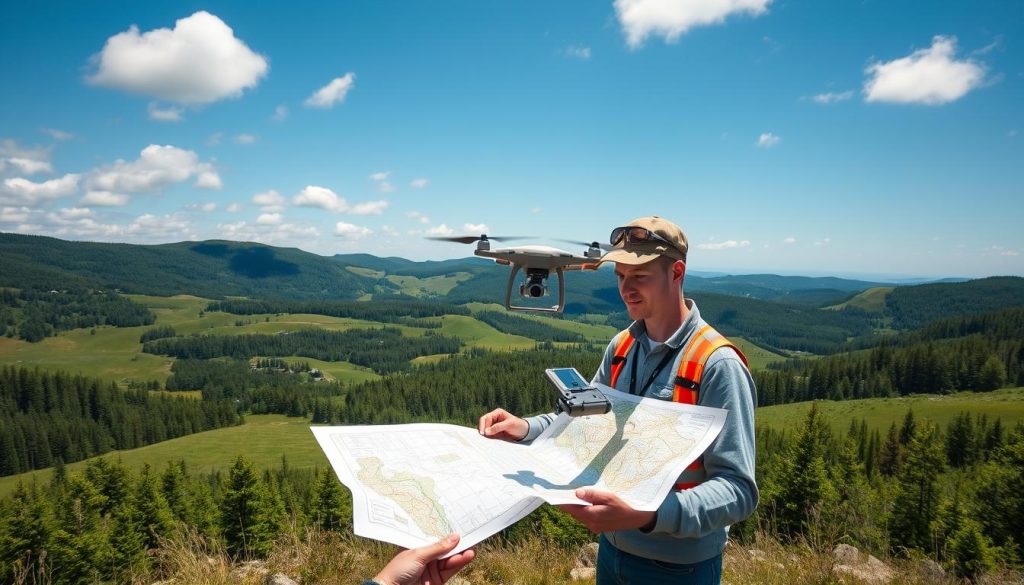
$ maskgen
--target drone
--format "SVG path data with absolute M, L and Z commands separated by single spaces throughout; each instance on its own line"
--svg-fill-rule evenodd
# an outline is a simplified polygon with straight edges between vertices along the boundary
M 594 242 L 589 243 L 566 240 L 559 241 L 587 246 L 586 252 L 580 255 L 549 246 L 531 245 L 507 248 L 491 249 L 491 241 L 507 241 L 527 238 L 522 236 L 504 237 L 488 237 L 485 233 L 478 236 L 446 237 L 431 237 L 427 239 L 468 244 L 476 243 L 475 255 L 493 259 L 496 263 L 512 267 L 507 286 L 505 301 L 505 308 L 511 311 L 555 313 L 562 313 L 565 302 L 564 272 L 568 270 L 596 269 L 604 251 L 611 249 L 611 246 Z M 516 277 L 521 271 L 525 277 L 519 286 L 519 295 L 524 298 L 539 298 L 547 295 L 547 280 L 553 270 L 557 274 L 559 290 L 558 304 L 551 307 L 520 306 L 512 304 L 512 293 Z

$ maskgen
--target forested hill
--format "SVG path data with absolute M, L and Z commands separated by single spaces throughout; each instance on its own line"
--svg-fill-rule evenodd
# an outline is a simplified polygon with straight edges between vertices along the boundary
M 886 300 L 887 311 L 892 317 L 894 327 L 901 329 L 914 329 L 941 319 L 966 316 L 1014 307 L 1024 306 L 1024 277 L 992 277 L 960 283 L 939 283 L 897 288 L 890 293 Z
M 75 287 L 118 289 L 126 293 L 161 295 L 190 294 L 211 298 L 242 296 L 257 298 L 318 299 L 355 299 L 366 293 L 391 287 L 388 283 L 353 273 L 331 259 L 292 248 L 278 248 L 260 244 L 224 241 L 184 242 L 158 245 L 139 245 L 65 241 L 47 237 L 0 233 L 0 287 L 51 289 L 59 290 Z

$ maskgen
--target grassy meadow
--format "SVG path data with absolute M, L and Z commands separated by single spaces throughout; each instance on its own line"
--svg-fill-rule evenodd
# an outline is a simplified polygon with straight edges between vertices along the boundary
M 290 467 L 323 467 L 328 463 L 309 430 L 310 423 L 307 419 L 277 415 L 248 415 L 244 425 L 207 431 L 132 450 L 110 452 L 103 456 L 115 458 L 134 470 L 146 463 L 160 469 L 169 462 L 185 459 L 194 471 L 226 470 L 238 454 L 243 454 L 259 468 L 272 468 L 280 465 L 282 454 L 286 454 Z M 943 396 L 929 395 L 844 401 L 818 401 L 817 405 L 835 433 L 841 436 L 848 430 L 851 419 L 866 419 L 870 431 L 878 428 L 883 435 L 894 422 L 899 427 L 908 409 L 912 409 L 917 420 L 930 419 L 944 429 L 955 416 L 966 410 L 976 414 L 985 414 L 991 420 L 1001 418 L 1005 429 L 1024 419 L 1024 388 L 1012 388 L 985 393 L 963 392 Z M 804 422 L 810 402 L 758 408 L 756 415 L 757 426 L 793 432 Z M 19 481 L 48 481 L 53 470 L 46 469 L 0 478 L 0 499 L 10 493 Z M 84 461 L 66 465 L 69 470 L 78 470 L 86 465 Z

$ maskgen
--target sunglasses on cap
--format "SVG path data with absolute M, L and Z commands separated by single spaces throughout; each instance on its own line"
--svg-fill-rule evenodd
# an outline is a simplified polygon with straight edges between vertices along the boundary
M 624 239 L 626 243 L 632 244 L 641 243 L 660 242 L 678 251 L 680 251 L 675 245 L 664 238 L 646 228 L 637 226 L 625 226 L 612 229 L 610 237 L 610 243 L 614 246 L 619 244 Z

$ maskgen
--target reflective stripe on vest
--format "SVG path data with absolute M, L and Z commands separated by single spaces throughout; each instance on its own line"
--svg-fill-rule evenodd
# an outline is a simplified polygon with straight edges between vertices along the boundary
M 694 335 L 683 350 L 674 382 L 673 401 L 686 404 L 696 405 L 698 401 L 700 386 L 705 364 L 713 352 L 722 347 L 731 347 L 747 367 L 747 360 L 739 348 L 734 345 L 709 325 L 705 325 Z M 628 328 L 621 333 L 612 360 L 610 386 L 614 388 L 619 375 L 627 359 L 627 355 L 635 340 Z M 686 467 L 686 471 L 703 471 L 702 456 Z M 675 490 L 689 489 L 700 484 L 702 481 L 675 483 Z
M 610 386 L 614 388 L 622 369 L 626 362 L 628 353 L 633 345 L 635 339 L 628 329 L 621 332 L 611 363 L 611 375 Z

